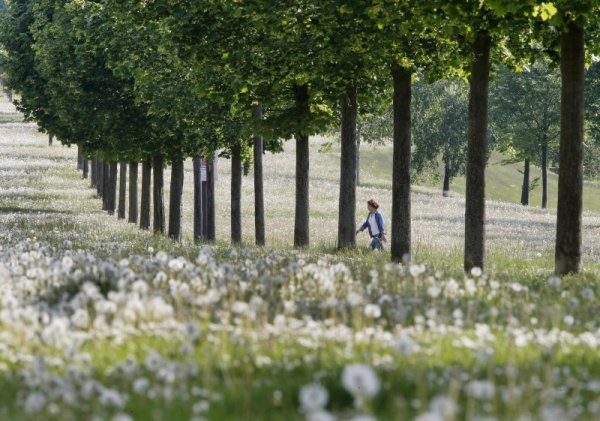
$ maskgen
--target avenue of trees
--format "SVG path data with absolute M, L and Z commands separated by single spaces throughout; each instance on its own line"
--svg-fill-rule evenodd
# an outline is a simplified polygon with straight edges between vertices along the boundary
M 79 148 L 81 170 L 90 177 L 107 211 L 149 229 L 180 239 L 184 159 L 194 160 L 194 239 L 214 240 L 214 161 L 216 152 L 231 159 L 231 238 L 234 243 L 242 242 L 241 187 L 244 161 L 254 163 L 256 244 L 265 244 L 262 151 L 280 149 L 279 140 L 295 139 L 296 161 L 294 246 L 309 247 L 309 143 L 313 135 L 341 127 L 341 156 L 337 247 L 355 247 L 355 209 L 360 125 L 391 104 L 390 123 L 393 146 L 391 253 L 393 261 L 406 260 L 411 254 L 410 199 L 411 167 L 420 168 L 442 156 L 448 183 L 457 173 L 466 175 L 465 245 L 464 268 L 485 267 L 485 170 L 491 142 L 499 142 L 513 157 L 524 162 L 524 191 L 529 191 L 528 164 L 535 159 L 546 172 L 548 157 L 557 160 L 559 175 L 555 268 L 558 275 L 581 270 L 581 229 L 584 133 L 598 133 L 598 105 L 584 108 L 584 96 L 597 97 L 598 85 L 585 86 L 585 66 L 598 56 L 600 4 L 595 0 L 520 1 L 504 0 L 418 0 L 229 1 L 4 0 L 0 32 L 4 83 L 18 95 L 17 108 L 50 137 Z M 164 216 L 164 166 L 171 166 L 168 226 Z M 520 117 L 533 100 L 540 114 L 526 120 Z M 138 208 L 137 181 L 141 164 L 141 190 Z M 526 69 L 522 77 L 507 72 Z M 510 98 L 517 92 L 522 94 L 517 102 Z M 129 202 L 124 203 L 129 178 Z M 438 127 L 438 135 L 425 127 Z M 587 73 L 599 72 L 595 65 Z

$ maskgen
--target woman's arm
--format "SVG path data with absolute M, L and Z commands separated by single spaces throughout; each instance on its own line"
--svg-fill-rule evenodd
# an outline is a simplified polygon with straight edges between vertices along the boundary
M 381 214 L 377 213 L 375 213 L 375 217 L 379 232 L 381 236 L 385 236 L 384 225 L 383 218 Z
M 360 231 L 361 232 L 368 227 L 368 217 L 367 220 L 357 229 L 356 233 L 357 235 Z

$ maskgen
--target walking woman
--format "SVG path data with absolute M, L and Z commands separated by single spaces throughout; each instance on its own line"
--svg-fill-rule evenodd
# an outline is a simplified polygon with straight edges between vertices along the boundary
M 356 232 L 356 234 L 366 229 L 367 229 L 372 240 L 370 246 L 372 250 L 383 249 L 383 242 L 387 242 L 384 229 L 384 219 L 382 214 L 378 211 L 379 205 L 375 200 L 371 199 L 367 202 L 367 206 L 369 213 L 365 221 Z

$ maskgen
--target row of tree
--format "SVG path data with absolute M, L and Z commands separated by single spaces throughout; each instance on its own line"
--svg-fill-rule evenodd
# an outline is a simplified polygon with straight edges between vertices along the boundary
M 523 163 L 521 194 L 521 204 L 529 205 L 529 192 L 538 185 L 539 178 L 530 181 L 530 164 L 536 165 L 541 168 L 542 208 L 546 208 L 548 201 L 548 170 L 558 169 L 560 118 L 560 73 L 547 62 L 536 62 L 529 68 L 516 72 L 506 69 L 497 73 L 490 85 L 490 122 L 487 139 L 488 157 L 492 150 L 498 150 L 505 158 L 501 164 Z M 448 195 L 452 179 L 465 174 L 466 166 L 468 108 L 467 103 L 468 84 L 462 79 L 442 79 L 430 84 L 421 78 L 414 85 L 412 123 L 413 145 L 412 164 L 413 174 L 417 176 L 423 175 L 441 181 L 443 196 Z M 600 62 L 592 64 L 586 71 L 586 128 L 584 134 L 584 175 L 586 179 L 596 179 L 600 173 L 600 132 L 596 129 L 598 116 L 594 111 L 600 98 L 596 97 L 600 80 Z M 361 116 L 358 127 L 363 140 L 372 143 L 384 143 L 393 137 L 392 110 L 389 106 L 379 114 L 366 113 Z M 442 165 L 441 174 L 437 163 Z
M 9 0 L 3 17 L 1 39 L 7 54 L 2 64 L 9 87 L 20 94 L 19 108 L 43 130 L 69 144 L 78 144 L 85 157 L 112 162 L 143 162 L 154 170 L 155 216 L 160 222 L 163 165 L 172 165 L 171 214 L 177 219 L 184 158 L 214 155 L 216 150 L 224 150 L 232 159 L 232 241 L 241 241 L 240 190 L 242 161 L 254 151 L 256 243 L 264 244 L 264 227 L 261 159 L 264 139 L 296 139 L 296 202 L 294 244 L 300 247 L 309 245 L 309 137 L 333 126 L 341 125 L 341 152 L 338 239 L 339 248 L 355 247 L 355 217 L 358 108 L 375 111 L 389 95 L 393 104 L 393 163 L 391 254 L 396 262 L 411 252 L 410 217 L 411 119 L 412 80 L 420 72 L 430 81 L 458 74 L 469 80 L 466 163 L 465 268 L 484 267 L 485 176 L 489 77 L 496 65 L 515 67 L 544 58 L 561 65 L 560 173 L 555 271 L 562 273 L 580 270 L 583 119 L 583 88 L 586 36 L 588 49 L 596 46 L 599 4 L 596 0 L 557 0 L 553 2 L 498 0 L 399 0 L 249 1 L 193 0 L 140 2 L 131 0 Z

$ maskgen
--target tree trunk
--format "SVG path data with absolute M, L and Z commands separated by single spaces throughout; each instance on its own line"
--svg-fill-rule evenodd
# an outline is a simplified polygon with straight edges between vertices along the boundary
M 118 214 L 118 219 L 125 219 L 126 211 L 126 200 L 127 178 L 127 163 L 121 161 L 119 171 L 119 191 Z
M 208 241 L 216 241 L 216 235 L 215 200 L 215 166 L 214 162 L 215 158 L 210 159 L 212 160 L 207 160 L 206 166 L 207 178 L 206 210 L 207 215 L 206 218 L 206 237 Z
M 542 146 L 542 154 L 541 158 L 542 174 L 542 202 L 541 206 L 543 210 L 547 208 L 547 192 L 548 188 L 547 184 L 547 151 L 548 147 L 545 142 Z
M 90 187 L 92 188 L 96 188 L 97 182 L 97 160 L 95 155 L 93 155 L 91 161 L 91 166 Z
M 525 206 L 529 204 L 530 179 L 530 159 L 525 159 L 524 163 L 523 178 L 521 198 L 521 204 Z
M 181 238 L 182 201 L 184 177 L 184 161 L 182 158 L 173 159 L 171 174 L 170 192 L 168 236 L 172 239 L 180 242 Z
M 474 59 L 471 70 L 469 100 L 468 135 L 468 149 L 466 183 L 465 234 L 464 267 L 465 271 L 469 271 L 475 267 L 484 269 L 485 255 L 485 187 L 486 139 L 488 113 L 488 94 L 491 36 L 487 33 L 483 32 L 478 34 L 473 46 Z
M 243 163 L 243 176 L 248 176 L 249 174 L 250 166 L 250 162 L 249 160 L 245 160 Z
M 393 141 L 392 210 L 391 235 L 391 256 L 393 262 L 410 261 L 411 249 L 411 201 L 410 192 L 411 138 L 411 102 L 412 92 L 410 71 L 395 64 L 392 71 L 394 87 L 393 100 L 394 118 Z
M 86 179 L 88 178 L 89 170 L 89 161 L 88 159 L 84 159 L 83 162 L 83 178 Z
M 109 207 L 110 183 L 110 165 L 109 161 L 103 161 L 103 184 L 102 189 L 103 207 L 102 209 L 108 211 Z
M 254 182 L 255 204 L 255 242 L 257 246 L 265 246 L 265 227 L 264 204 L 263 171 L 263 137 L 256 135 L 254 137 L 253 153 L 254 163 Z M 262 107 L 258 105 L 253 107 L 253 118 L 260 121 L 262 118 Z
M 150 226 L 150 210 L 151 206 L 150 204 L 151 178 L 151 174 L 152 166 L 149 158 L 142 161 L 142 182 L 141 201 L 140 224 L 140 228 L 144 230 L 149 230 Z
M 360 125 L 357 124 L 356 135 L 356 187 L 360 186 L 360 152 L 361 136 Z
M 202 176 L 201 169 L 202 159 L 199 155 L 193 158 L 193 168 L 194 190 L 194 210 L 193 233 L 194 242 L 203 238 L 203 211 Z
M 77 170 L 82 170 L 83 168 L 83 158 L 81 148 L 78 144 L 77 147 Z
M 356 215 L 356 156 L 357 152 L 356 135 L 357 103 L 357 91 L 354 85 L 346 93 L 342 101 L 341 117 L 342 121 L 341 134 L 341 154 L 338 229 L 338 249 L 355 247 Z
M 568 27 L 568 32 L 562 32 L 561 39 L 561 118 L 557 224 L 555 256 L 555 271 L 558 275 L 579 272 L 581 268 L 582 229 L 583 148 L 584 100 L 584 60 L 585 56 L 584 35 L 584 29 L 574 22 L 569 22 Z
M 158 155 L 153 158 L 153 208 L 154 212 L 153 225 L 153 231 L 156 233 L 164 233 L 165 231 L 164 193 L 164 185 L 163 156 Z
M 115 161 L 111 161 L 109 164 L 109 184 L 107 192 L 108 193 L 107 204 L 107 210 L 110 215 L 114 215 L 116 208 L 117 189 L 118 167 L 118 163 Z
M 52 134 L 48 134 L 48 142 L 49 146 L 52 146 L 53 145 L 53 141 L 54 137 Z
M 449 196 L 450 182 L 451 169 L 449 164 L 446 161 L 444 168 L 443 192 L 443 197 L 447 197 Z
M 241 150 L 241 146 L 239 143 L 232 146 L 231 165 L 231 239 L 234 244 L 241 243 L 242 236 L 241 217 L 241 195 L 242 173 Z
M 128 223 L 137 223 L 138 205 L 138 163 L 133 161 L 129 162 L 129 206 Z
M 305 247 L 309 245 L 309 136 L 302 133 L 295 134 L 296 142 L 296 181 L 295 204 L 294 247 Z M 309 94 L 307 85 L 297 86 L 296 84 L 294 91 L 296 107 L 301 114 L 308 114 L 309 110 Z
M 102 160 L 98 159 L 97 162 L 97 183 L 96 187 L 97 191 L 97 197 L 102 198 L 104 190 L 104 164 Z

